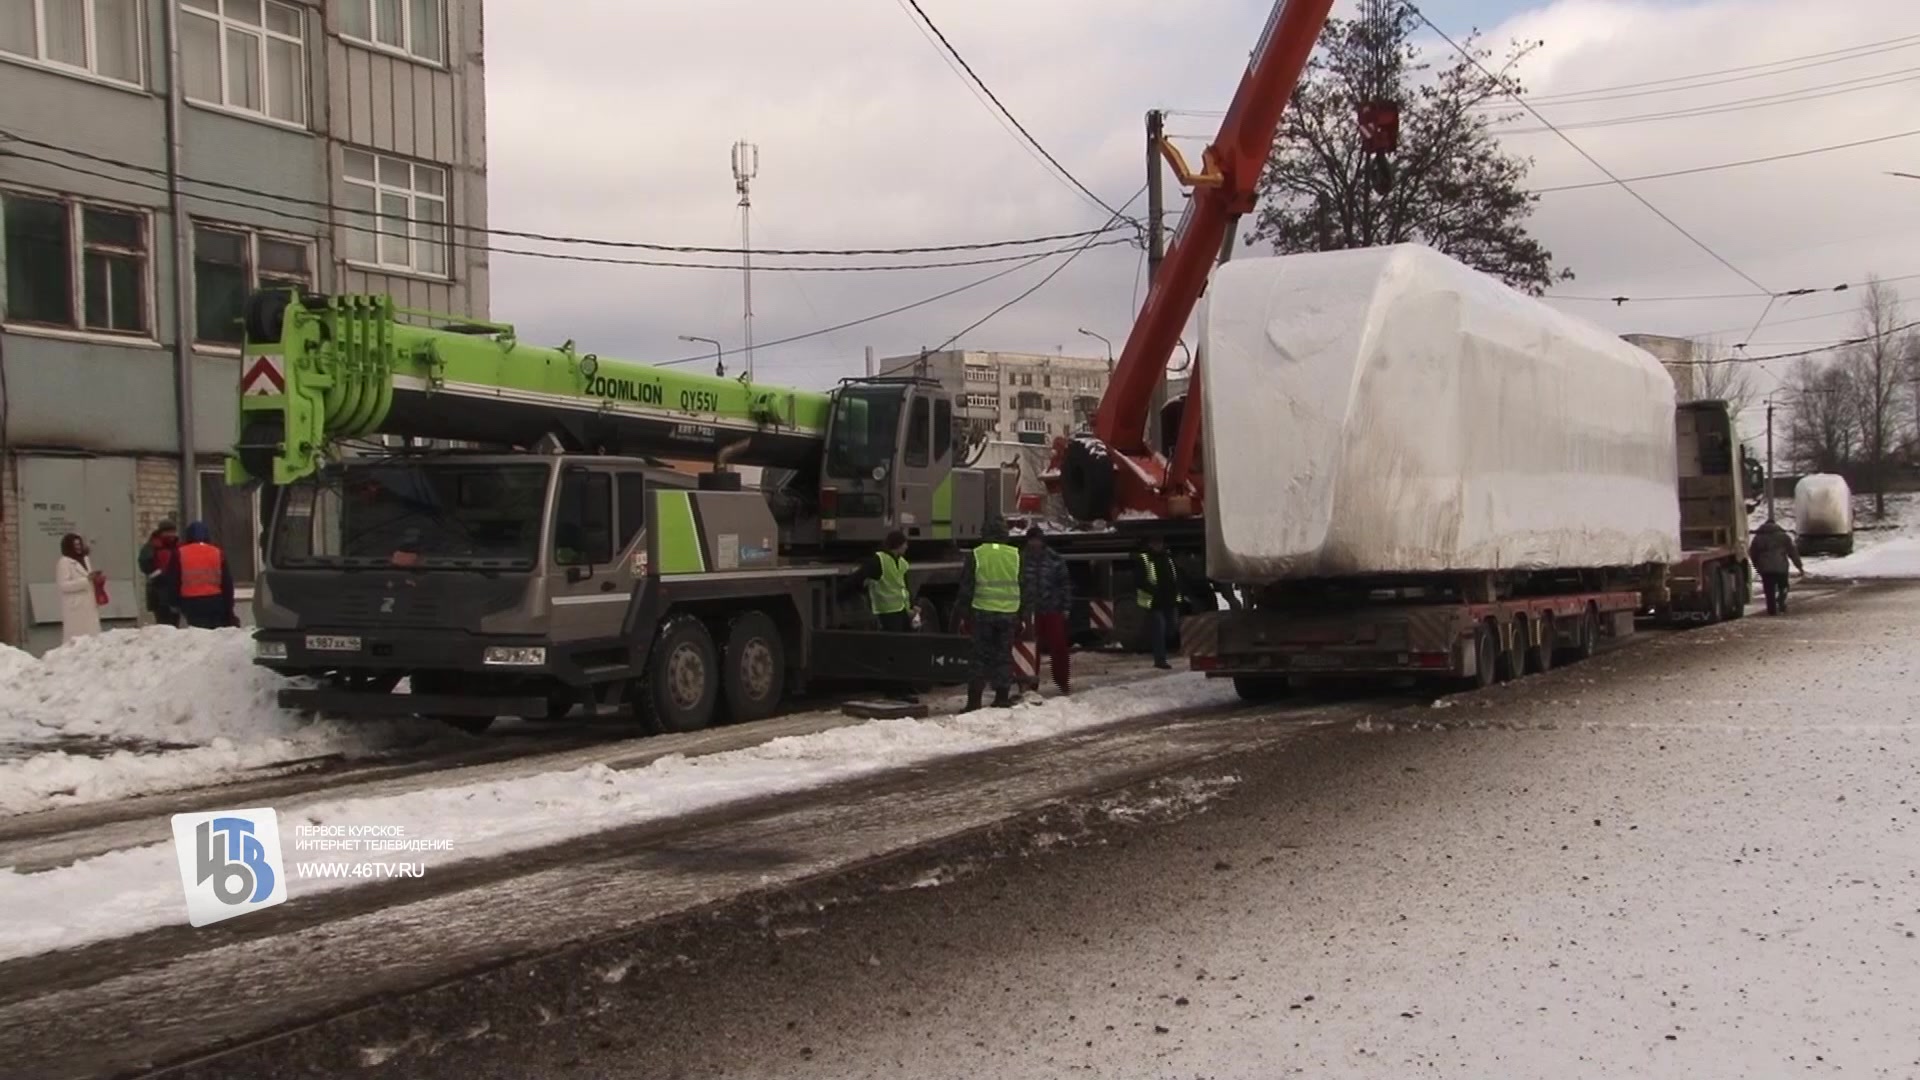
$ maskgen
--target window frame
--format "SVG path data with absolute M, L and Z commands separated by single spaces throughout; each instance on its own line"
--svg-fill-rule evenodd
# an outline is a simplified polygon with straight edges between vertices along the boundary
M 296 131 L 307 132 L 312 130 L 311 62 L 307 44 L 308 11 L 303 5 L 282 0 L 261 0 L 262 22 L 256 25 L 228 16 L 224 11 L 229 0 L 208 0 L 217 6 L 218 12 L 209 12 L 181 2 L 179 9 L 180 19 L 197 18 L 214 23 L 218 34 L 218 78 L 221 100 L 211 101 L 195 97 L 182 85 L 182 99 L 194 106 Z M 230 91 L 229 28 L 256 35 L 260 40 L 259 53 L 262 109 L 256 110 L 227 101 Z M 270 51 L 269 43 L 274 40 L 295 45 L 299 58 L 299 69 L 294 83 L 298 87 L 300 120 L 291 120 L 272 115 Z M 291 10 L 299 20 L 300 35 L 295 37 L 267 26 L 266 9 L 274 5 Z
M 34 51 L 32 55 L 0 50 L 0 61 L 10 61 L 122 89 L 143 93 L 148 91 L 148 75 L 147 0 L 132 0 L 135 36 L 135 58 L 138 69 L 132 80 L 99 72 L 98 0 L 85 0 L 83 22 L 87 64 L 76 65 L 47 56 L 46 0 L 28 0 L 34 5 Z
M 370 260 L 346 254 L 354 247 L 350 236 L 365 230 L 348 222 L 338 226 L 349 235 L 339 238 L 343 261 L 354 268 L 375 273 L 405 275 L 429 280 L 450 282 L 454 280 L 453 170 L 449 166 L 358 147 L 342 146 L 339 162 L 339 173 L 342 186 L 369 189 L 373 196 L 373 208 L 365 211 L 343 207 L 340 212 L 348 216 L 368 215 L 372 220 L 373 256 Z M 381 207 L 385 195 L 405 196 L 408 200 L 406 222 L 409 264 L 401 265 L 382 261 L 383 230 L 387 217 Z M 439 244 L 444 254 L 444 271 L 422 269 L 416 265 L 419 246 L 423 243 L 416 234 L 417 226 L 437 224 L 446 233 Z M 409 188 L 395 188 L 381 180 L 380 163 L 390 161 L 406 165 L 409 170 Z M 422 194 L 415 186 L 414 170 L 420 168 L 438 171 L 442 178 L 442 195 Z M 369 181 L 349 175 L 347 165 L 350 156 L 358 154 L 373 161 L 373 179 Z M 419 202 L 423 198 L 441 204 L 442 219 L 439 223 L 425 222 L 419 215 Z
M 245 239 L 244 270 L 248 294 L 263 288 L 259 242 L 266 240 L 298 246 L 305 252 L 307 273 L 305 282 L 292 282 L 288 275 L 275 272 L 270 279 L 276 284 L 299 284 L 309 291 L 318 291 L 318 246 L 315 238 L 244 225 L 212 218 L 189 217 L 190 256 L 194 309 L 193 343 L 196 350 L 240 354 L 244 343 L 232 343 L 205 339 L 200 336 L 198 322 L 200 246 L 199 229 L 242 235 Z
M 403 44 L 397 46 L 378 41 L 374 37 L 377 32 L 377 13 L 374 8 L 375 0 L 336 0 L 341 12 L 337 33 L 342 41 L 380 53 L 423 65 L 444 70 L 450 69 L 451 37 L 450 18 L 453 5 L 446 0 L 432 0 L 440 12 L 440 59 L 421 56 L 414 50 L 413 0 L 400 0 Z M 346 29 L 346 8 L 349 4 L 362 5 L 367 13 L 368 36 L 363 37 Z
M 107 200 L 9 185 L 0 188 L 0 199 L 17 198 L 61 204 L 66 213 L 68 248 L 69 323 L 52 323 L 18 319 L 8 305 L 3 325 L 10 331 L 50 336 L 79 338 L 111 343 L 158 346 L 154 214 L 150 209 Z M 134 332 L 86 326 L 86 261 L 89 250 L 117 253 L 132 251 L 105 244 L 90 244 L 85 237 L 85 211 L 89 209 L 133 216 L 138 222 L 143 246 L 137 253 L 142 262 L 140 297 L 146 328 Z

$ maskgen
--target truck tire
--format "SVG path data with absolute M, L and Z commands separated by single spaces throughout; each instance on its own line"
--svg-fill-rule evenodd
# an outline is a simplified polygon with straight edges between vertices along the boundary
M 914 601 L 913 610 L 919 617 L 918 633 L 941 633 L 943 629 L 942 612 L 939 604 L 929 597 L 921 596 Z
M 746 722 L 767 718 L 777 710 L 783 698 L 787 675 L 783 638 L 772 618 L 760 611 L 750 611 L 737 616 L 729 624 L 722 664 L 725 704 L 729 722 Z
M 670 617 L 662 628 L 647 663 L 646 673 L 636 696 L 636 706 L 645 720 L 659 731 L 679 733 L 698 731 L 710 725 L 718 706 L 720 663 L 711 635 L 702 621 L 694 616 L 683 614 Z
M 1470 690 L 1485 689 L 1493 685 L 1499 660 L 1498 642 L 1493 622 L 1482 622 L 1477 627 L 1472 644 L 1475 656 L 1475 673 L 1467 678 L 1464 689 Z
M 1724 594 L 1727 598 L 1727 619 L 1741 619 L 1745 613 L 1745 607 L 1750 599 L 1748 583 L 1742 579 L 1738 570 L 1730 566 L 1724 570 L 1725 587 Z
M 1551 613 L 1543 612 L 1538 620 L 1539 644 L 1529 644 L 1527 651 L 1527 671 L 1536 674 L 1544 674 L 1552 669 L 1555 657 L 1556 643 L 1556 630 Z
M 1510 626 L 1511 637 L 1500 651 L 1498 669 L 1498 681 L 1511 682 L 1520 679 L 1526 673 L 1527 633 L 1527 621 L 1525 616 L 1515 616 Z
M 1233 676 L 1233 683 L 1236 693 L 1242 701 L 1255 704 L 1266 703 L 1282 699 L 1289 693 L 1290 686 L 1286 676 Z
M 1569 650 L 1570 658 L 1577 661 L 1589 659 L 1597 652 L 1599 633 L 1599 616 L 1596 605 L 1589 603 L 1580 617 L 1576 640 Z
M 1717 566 L 1712 571 L 1706 574 L 1705 587 L 1706 623 L 1710 625 L 1720 623 L 1726 617 L 1725 577 Z
M 436 720 L 469 735 L 480 735 L 487 731 L 495 721 L 495 717 L 483 717 L 440 715 L 435 716 L 431 715 L 424 718 Z

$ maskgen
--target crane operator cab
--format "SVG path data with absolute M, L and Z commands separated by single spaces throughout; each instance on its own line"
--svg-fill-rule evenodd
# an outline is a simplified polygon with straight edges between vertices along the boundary
M 896 527 L 913 542 L 977 539 L 997 500 L 997 475 L 959 466 L 953 397 L 935 380 L 917 377 L 879 377 L 845 381 L 834 393 L 820 470 L 817 526 L 819 543 L 876 546 Z

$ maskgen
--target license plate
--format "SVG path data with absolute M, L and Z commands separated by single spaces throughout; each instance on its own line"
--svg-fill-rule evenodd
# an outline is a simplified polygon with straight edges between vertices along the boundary
M 323 652 L 357 652 L 361 650 L 361 638 L 354 636 L 309 635 L 305 642 L 307 650 Z
M 1300 653 L 1291 655 L 1290 666 L 1308 668 L 1328 668 L 1337 666 L 1341 660 L 1337 655 L 1324 653 Z

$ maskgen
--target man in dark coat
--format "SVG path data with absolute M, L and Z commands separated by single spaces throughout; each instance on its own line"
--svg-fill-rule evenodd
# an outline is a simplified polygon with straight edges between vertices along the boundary
M 1035 526 L 1027 531 L 1022 562 L 1023 615 L 1032 625 L 1039 650 L 1049 656 L 1052 679 L 1061 694 L 1070 694 L 1070 648 L 1068 621 L 1072 598 L 1071 577 L 1066 558 L 1047 544 L 1044 531 Z
M 1778 523 L 1769 517 L 1755 532 L 1750 542 L 1749 551 L 1750 562 L 1762 581 L 1768 615 L 1786 613 L 1790 565 L 1804 574 L 1804 567 L 1793 539 Z
M 166 591 L 165 579 L 166 573 L 176 553 L 179 543 L 176 527 L 171 521 L 162 521 L 156 527 L 138 553 L 138 568 L 144 576 L 147 608 L 157 624 L 178 627 L 180 618 L 173 596 Z

